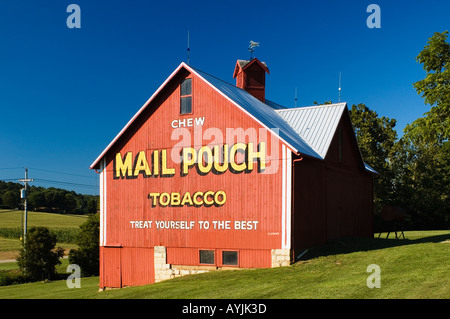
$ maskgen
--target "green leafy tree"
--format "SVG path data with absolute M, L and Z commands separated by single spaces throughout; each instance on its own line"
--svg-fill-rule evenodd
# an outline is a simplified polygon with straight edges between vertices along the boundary
M 90 198 L 87 203 L 87 210 L 88 214 L 95 214 L 97 211 L 97 202 L 94 198 Z
M 28 196 L 28 207 L 31 209 L 35 209 L 35 210 L 46 206 L 45 196 L 44 195 L 43 191 L 32 191 Z
M 99 274 L 99 230 L 100 226 L 98 213 L 90 215 L 87 221 L 80 226 L 80 232 L 76 239 L 79 249 L 71 249 L 69 253 L 69 263 L 79 265 L 84 276 L 97 275 Z
M 56 236 L 50 232 L 48 228 L 44 227 L 31 227 L 27 233 L 25 246 L 21 248 L 17 261 L 20 268 L 25 275 L 31 280 L 38 280 L 51 279 L 56 272 L 55 267 L 61 263 L 59 259 L 63 257 L 64 251 L 61 247 L 55 248 L 56 242 L 57 241 Z
M 376 170 L 379 174 L 374 179 L 374 203 L 375 213 L 378 214 L 383 206 L 387 204 L 392 204 L 395 200 L 393 180 L 395 175 L 392 165 L 392 160 L 395 155 L 395 144 L 397 140 L 397 133 L 395 129 L 396 120 L 378 116 L 377 112 L 370 109 L 364 104 L 352 105 L 350 112 L 351 118 L 360 150 L 364 161 Z
M 18 207 L 20 203 L 20 195 L 18 191 L 9 190 L 4 193 L 2 200 L 4 205 L 5 205 L 12 209 L 18 208 Z
M 444 141 L 448 141 L 450 134 L 450 44 L 446 42 L 449 31 L 445 31 L 441 33 L 436 32 L 429 40 L 424 48 L 415 59 L 422 64 L 426 74 L 425 78 L 413 84 L 418 94 L 421 94 L 425 103 L 431 106 L 430 111 L 426 113 L 426 117 L 418 119 L 411 127 L 407 128 L 407 132 L 416 127 L 428 126 L 426 132 L 421 132 L 424 138 L 430 142 L 434 141 L 439 144 Z
M 422 95 L 425 103 L 430 105 L 430 110 L 405 128 L 403 136 L 398 144 L 397 159 L 394 164 L 398 172 L 396 182 L 399 197 L 409 209 L 415 224 L 419 228 L 446 228 L 450 227 L 450 94 L 450 46 L 447 42 L 448 31 L 440 33 L 435 33 L 429 40 L 424 48 L 417 57 L 417 61 L 422 64 L 426 74 L 424 79 L 413 84 L 418 94 Z

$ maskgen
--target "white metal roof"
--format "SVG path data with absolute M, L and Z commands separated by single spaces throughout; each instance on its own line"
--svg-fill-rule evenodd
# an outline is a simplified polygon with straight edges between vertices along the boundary
M 340 119 L 347 103 L 336 103 L 338 104 L 333 104 L 305 107 L 274 110 L 296 131 L 296 132 L 308 145 L 324 159 L 326 155 Z

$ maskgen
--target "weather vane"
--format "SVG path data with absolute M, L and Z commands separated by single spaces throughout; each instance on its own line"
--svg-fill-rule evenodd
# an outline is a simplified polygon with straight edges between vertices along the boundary
M 259 42 L 251 41 L 250 42 L 248 50 L 250 51 L 251 55 L 250 61 L 251 59 L 252 61 L 252 54 L 256 47 L 259 47 Z

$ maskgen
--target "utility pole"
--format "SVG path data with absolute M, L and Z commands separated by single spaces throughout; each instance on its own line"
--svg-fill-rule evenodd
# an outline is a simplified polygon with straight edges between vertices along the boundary
M 28 178 L 28 170 L 29 169 L 25 168 L 25 177 L 26 178 L 17 180 L 24 183 L 24 189 L 21 190 L 21 196 L 24 200 L 24 217 L 23 224 L 24 222 L 23 235 L 23 244 L 25 248 L 27 229 L 27 187 L 28 183 L 34 181 L 34 179 L 30 178 Z

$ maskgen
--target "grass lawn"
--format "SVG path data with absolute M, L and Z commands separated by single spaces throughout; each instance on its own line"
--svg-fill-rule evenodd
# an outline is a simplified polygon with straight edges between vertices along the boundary
M 300 261 L 288 267 L 264 269 L 221 271 L 182 277 L 150 285 L 98 292 L 98 277 L 82 278 L 80 289 L 68 289 L 65 280 L 0 287 L 0 298 L 110 299 L 144 299 L 148 298 L 165 299 L 265 299 L 273 298 L 280 299 L 398 299 L 450 299 L 450 276 L 448 276 L 450 249 L 450 231 L 430 231 L 428 232 L 405 232 L 406 240 L 368 238 L 364 239 L 348 239 L 331 242 L 324 246 L 311 249 Z M 381 270 L 381 288 L 367 288 L 368 275 L 367 265 L 378 264 Z

